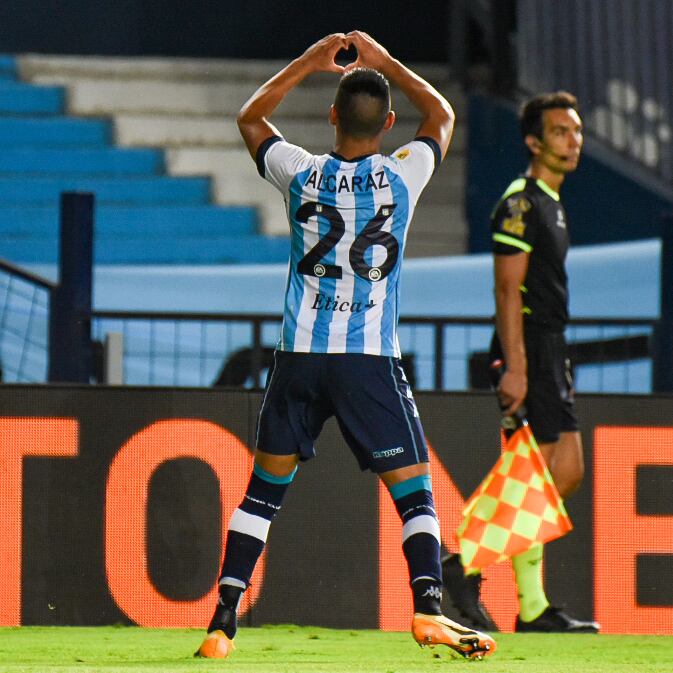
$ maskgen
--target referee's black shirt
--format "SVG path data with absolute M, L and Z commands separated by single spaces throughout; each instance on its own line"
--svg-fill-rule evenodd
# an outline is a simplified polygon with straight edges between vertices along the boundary
M 493 254 L 498 255 L 509 255 L 524 252 L 529 253 L 528 271 L 522 289 L 524 323 L 527 328 L 540 328 L 551 331 L 563 331 L 568 321 L 568 285 L 565 264 L 569 243 L 566 215 L 558 194 L 541 180 L 533 178 L 519 178 L 510 185 L 496 205 L 491 217 L 491 229 L 493 241 Z

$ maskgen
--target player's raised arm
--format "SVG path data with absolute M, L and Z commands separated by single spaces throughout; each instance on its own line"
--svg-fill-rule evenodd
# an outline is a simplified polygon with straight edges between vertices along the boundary
M 275 127 L 268 119 L 286 95 L 311 73 L 323 71 L 342 74 L 345 67 L 335 64 L 335 58 L 340 49 L 347 49 L 348 45 L 345 34 L 337 33 L 325 37 L 311 46 L 300 56 L 289 64 L 259 88 L 243 106 L 236 118 L 239 130 L 253 159 L 256 159 L 257 150 L 263 141 L 274 135 L 281 135 Z
M 366 33 L 359 31 L 352 31 L 346 35 L 349 45 L 355 46 L 358 54 L 356 61 L 345 69 L 361 66 L 372 68 L 380 72 L 401 90 L 422 115 L 422 120 L 416 135 L 434 139 L 438 143 L 443 160 L 449 145 L 454 127 L 455 115 L 450 103 L 430 84 L 389 54 L 387 50 Z

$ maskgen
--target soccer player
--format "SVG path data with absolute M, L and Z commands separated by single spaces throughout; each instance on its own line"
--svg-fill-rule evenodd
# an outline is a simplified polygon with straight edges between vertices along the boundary
M 262 177 L 272 183 L 285 198 L 291 234 L 291 246 L 282 329 L 259 416 L 254 468 L 243 501 L 231 517 L 219 587 L 219 598 L 207 635 L 197 654 L 208 657 L 226 657 L 231 651 L 236 630 L 236 609 L 267 539 L 268 529 L 301 462 L 314 456 L 314 442 L 327 418 L 335 416 L 350 448 L 362 468 L 376 472 L 390 491 L 403 523 L 402 545 L 409 571 L 413 601 L 412 636 L 421 645 L 446 645 L 467 658 L 479 658 L 496 650 L 493 638 L 455 623 L 441 614 L 440 534 L 433 501 L 426 444 L 415 403 L 400 363 L 397 333 L 400 270 L 406 238 L 417 199 L 447 151 L 455 121 L 452 107 L 434 88 L 395 59 L 366 33 L 332 34 L 314 44 L 255 92 L 238 114 L 239 129 Z M 323 71 L 342 75 L 328 119 L 335 128 L 334 151 L 317 157 L 286 141 L 268 119 L 287 94 L 310 74 Z M 381 141 L 396 119 L 390 107 L 389 80 L 399 87 L 421 114 L 416 137 L 389 156 L 380 154 Z M 339 51 L 355 47 L 357 59 L 345 68 L 334 62 Z M 332 494 L 337 507 L 340 494 Z
M 525 103 L 520 114 L 521 133 L 531 158 L 525 176 L 512 181 L 496 205 L 491 220 L 494 260 L 496 327 L 490 354 L 491 363 L 504 362 L 505 367 L 496 392 L 503 414 L 507 416 L 523 409 L 561 496 L 565 499 L 578 488 L 584 472 L 582 443 L 574 407 L 574 395 L 564 330 L 568 322 L 568 287 L 565 263 L 569 242 L 567 218 L 558 193 L 566 175 L 577 168 L 583 141 L 583 131 L 576 98 L 565 91 L 536 96 Z M 569 632 L 597 632 L 598 623 L 577 620 L 549 604 L 542 583 L 543 545 L 538 545 L 512 559 L 518 593 L 520 611 L 516 621 L 516 631 Z M 464 576 L 458 554 L 443 559 L 444 579 L 454 604 L 471 623 L 487 629 L 492 625 L 479 600 L 480 574 Z

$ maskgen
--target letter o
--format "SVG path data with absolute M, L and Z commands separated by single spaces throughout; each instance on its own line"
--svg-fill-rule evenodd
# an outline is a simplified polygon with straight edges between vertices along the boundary
M 105 559 L 108 584 L 112 596 L 121 610 L 137 625 L 151 627 L 205 627 L 209 621 L 217 599 L 217 585 L 199 599 L 188 601 L 173 600 L 160 593 L 153 584 L 148 572 L 146 540 L 148 487 L 153 474 L 162 463 L 181 458 L 195 458 L 209 465 L 219 480 L 222 515 L 222 540 L 226 540 L 226 530 L 231 514 L 238 505 L 246 488 L 252 466 L 252 455 L 244 443 L 231 432 L 213 423 L 196 419 L 168 419 L 156 422 L 131 437 L 120 449 L 111 463 L 106 488 L 105 513 Z M 263 582 L 265 555 L 261 556 L 253 575 L 251 587 L 244 595 L 240 610 L 241 615 L 254 604 L 258 597 Z

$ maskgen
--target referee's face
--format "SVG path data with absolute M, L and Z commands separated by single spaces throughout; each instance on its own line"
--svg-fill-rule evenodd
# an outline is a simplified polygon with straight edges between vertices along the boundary
M 550 170 L 556 173 L 565 173 L 574 171 L 578 166 L 583 140 L 582 122 L 577 112 L 573 109 L 554 108 L 543 111 L 543 139 L 539 146 L 538 160 Z

